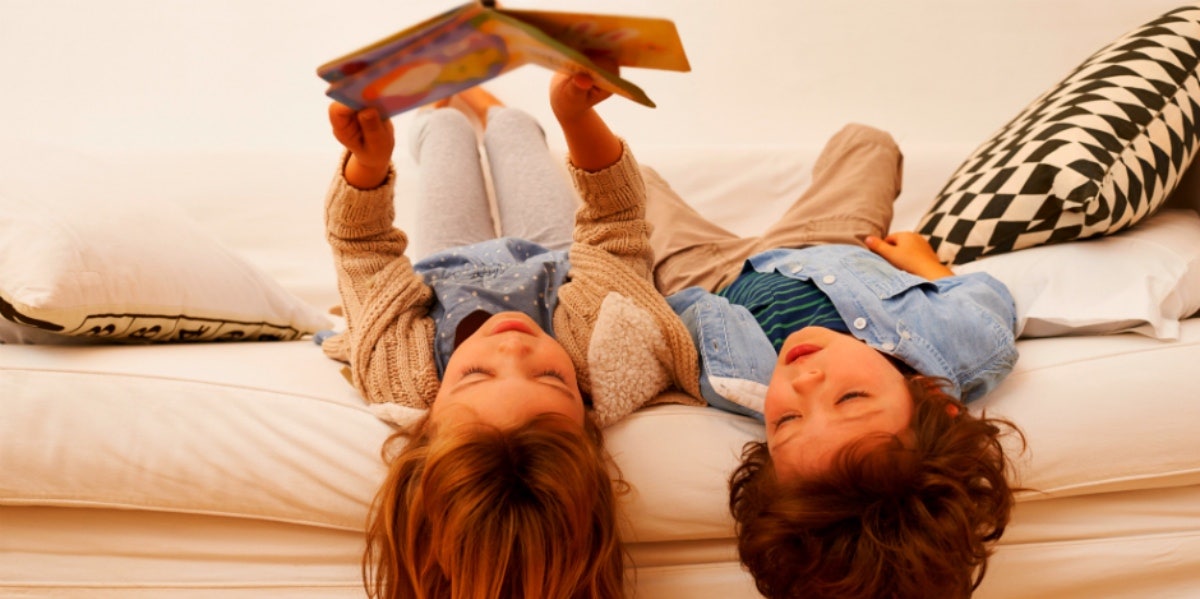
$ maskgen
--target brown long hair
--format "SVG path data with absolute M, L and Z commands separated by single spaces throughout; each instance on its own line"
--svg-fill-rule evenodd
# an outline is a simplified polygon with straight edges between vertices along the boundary
M 1001 436 L 1009 431 L 1024 439 L 1012 422 L 969 414 L 962 403 L 945 392 L 945 380 L 916 375 L 907 378 L 915 406 L 909 443 L 894 435 L 863 438 L 840 449 L 829 469 L 816 476 L 784 482 L 777 477 L 765 442 L 746 445 L 742 462 L 731 478 L 730 505 L 736 522 L 740 558 L 755 579 L 758 590 L 768 598 L 965 598 L 981 583 L 994 542 L 1000 538 L 1008 523 L 1016 489 L 1010 485 L 1011 463 L 1001 444 Z
M 384 447 L 385 459 L 396 443 L 405 445 L 390 459 L 388 476 L 372 504 L 362 572 L 369 596 L 374 599 L 611 599 L 623 596 L 623 557 L 615 517 L 615 484 L 599 428 L 587 417 L 584 430 L 565 416 L 546 414 L 515 428 L 505 429 L 480 425 L 437 432 L 427 417 L 415 426 L 412 434 L 396 433 Z

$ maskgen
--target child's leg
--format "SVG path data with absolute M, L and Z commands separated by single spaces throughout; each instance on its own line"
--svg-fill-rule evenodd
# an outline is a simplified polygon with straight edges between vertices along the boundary
M 750 256 L 758 238 L 742 238 L 710 222 L 687 204 L 655 170 L 643 165 L 642 173 L 647 193 L 646 219 L 650 224 L 650 241 L 655 257 L 654 273 L 656 286 L 665 296 L 690 286 L 698 286 L 713 292 L 731 283 L 740 273 L 745 259 Z
M 564 250 L 570 247 L 579 199 L 562 166 L 548 149 L 543 131 L 535 119 L 524 111 L 495 105 L 488 113 L 484 144 L 495 194 L 501 235 L 534 241 L 550 249 Z
M 454 109 L 440 108 L 418 114 L 410 131 L 410 150 L 419 167 L 419 188 L 413 256 L 418 259 L 438 251 L 488 240 L 497 237 L 491 215 L 475 130 L 465 115 Z
M 902 156 L 896 143 L 888 133 L 864 125 L 850 124 L 830 138 L 814 166 L 811 184 L 784 215 L 764 233 L 755 252 L 778 248 L 797 248 L 820 244 L 842 244 L 863 245 L 862 240 L 868 235 L 886 237 L 892 218 L 894 201 L 900 192 L 902 179 Z

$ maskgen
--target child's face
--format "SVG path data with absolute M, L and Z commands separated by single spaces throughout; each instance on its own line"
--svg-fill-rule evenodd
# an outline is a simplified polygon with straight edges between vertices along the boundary
M 782 347 L 767 393 L 764 412 L 768 447 L 777 472 L 784 478 L 815 473 L 827 467 L 835 452 L 845 444 L 873 433 L 899 434 L 908 428 L 913 412 L 913 402 L 904 375 L 883 355 L 852 336 L 821 327 L 807 327 L 790 335 Z
M 505 312 L 490 317 L 477 330 L 458 345 L 448 362 L 437 397 L 431 409 L 430 418 L 439 423 L 468 422 L 489 424 L 503 429 L 518 426 L 541 414 L 550 413 L 562 414 L 583 425 L 584 408 L 573 365 L 564 348 L 526 315 L 516 312 Z

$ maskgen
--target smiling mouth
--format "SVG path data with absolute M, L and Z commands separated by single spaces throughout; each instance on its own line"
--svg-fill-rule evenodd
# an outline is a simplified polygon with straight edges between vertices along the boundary
M 523 321 L 516 319 L 509 319 L 501 322 L 493 328 L 491 334 L 494 335 L 506 332 L 514 331 L 532 336 L 533 331 L 528 324 Z
M 799 359 L 817 352 L 823 349 L 819 346 L 811 344 L 800 344 L 790 349 L 785 356 L 785 364 L 790 364 Z

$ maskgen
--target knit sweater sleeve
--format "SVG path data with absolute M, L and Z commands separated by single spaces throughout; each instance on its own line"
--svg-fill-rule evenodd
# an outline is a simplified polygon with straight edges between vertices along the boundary
M 559 306 L 555 314 L 556 337 L 572 356 L 580 356 L 576 363 L 581 388 L 588 393 L 593 393 L 593 378 L 588 366 L 593 337 L 596 332 L 600 310 L 611 293 L 626 298 L 649 316 L 658 332 L 625 330 L 621 335 L 650 339 L 662 337 L 656 361 L 667 372 L 669 386 L 683 390 L 689 397 L 674 396 L 678 401 L 700 405 L 698 356 L 688 331 L 655 287 L 652 278 L 653 253 L 649 243 L 649 229 L 645 219 L 645 187 L 636 160 L 624 142 L 622 156 L 618 162 L 601 171 L 589 172 L 567 164 L 583 202 L 577 212 L 573 244 L 570 250 L 571 269 L 568 282 L 559 290 Z M 666 389 L 656 389 L 632 401 L 622 397 L 604 406 L 605 398 L 593 395 L 594 409 L 601 422 L 612 423 L 639 406 L 655 402 L 657 394 Z
M 326 236 L 332 250 L 349 342 L 349 361 L 352 381 L 369 403 L 393 402 L 416 408 L 427 408 L 436 394 L 439 385 L 433 353 L 433 322 L 426 314 L 432 298 L 432 292 L 415 271 L 405 253 L 409 240 L 404 232 L 394 227 L 394 172 L 390 172 L 386 181 L 378 188 L 363 191 L 350 185 L 343 176 L 346 154 L 328 191 L 325 210 Z
M 654 256 L 649 241 L 648 225 L 645 219 L 645 186 L 637 162 L 626 143 L 622 140 L 622 155 L 619 161 L 605 169 L 593 172 L 577 168 L 568 161 L 568 168 L 583 201 L 576 215 L 572 254 L 598 252 L 617 259 L 646 280 L 650 280 Z

